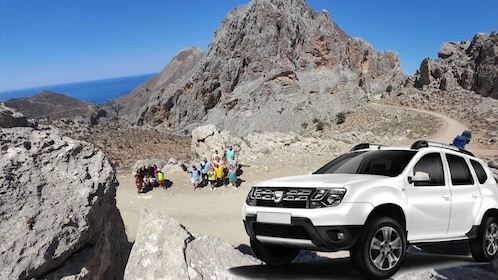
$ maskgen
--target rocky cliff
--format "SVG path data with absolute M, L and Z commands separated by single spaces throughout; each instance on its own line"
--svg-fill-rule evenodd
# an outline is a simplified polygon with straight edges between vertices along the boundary
M 490 34 L 481 33 L 475 35 L 471 41 L 449 42 L 443 44 L 438 53 L 438 59 L 434 60 L 427 58 L 422 62 L 419 70 L 415 76 L 415 86 L 418 88 L 429 87 L 438 88 L 442 90 L 453 91 L 459 87 L 468 90 L 472 91 L 484 97 L 490 97 L 498 99 L 498 33 L 494 32 Z
M 125 234 L 124 225 L 115 201 L 115 195 L 117 184 L 114 168 L 102 152 L 90 144 L 64 137 L 55 130 L 49 128 L 37 129 L 28 126 L 22 127 L 0 128 L 0 235 L 2 239 L 0 243 L 0 279 L 60 279 L 65 276 L 74 279 L 122 279 L 129 250 L 129 245 Z M 17 116 L 22 119 L 22 115 Z
M 365 41 L 347 36 L 331 19 L 327 11 L 315 12 L 302 0 L 255 0 L 230 12 L 216 31 L 206 54 L 189 76 L 176 86 L 162 89 L 150 87 L 151 95 L 158 97 L 151 100 L 136 117 L 134 123 L 158 125 L 174 129 L 191 129 L 202 123 L 215 124 L 241 135 L 257 130 L 300 131 L 304 125 L 316 118 L 322 118 L 352 109 L 373 95 L 384 92 L 387 88 L 398 85 L 404 77 L 401 72 L 397 55 L 391 52 L 381 53 L 376 51 Z

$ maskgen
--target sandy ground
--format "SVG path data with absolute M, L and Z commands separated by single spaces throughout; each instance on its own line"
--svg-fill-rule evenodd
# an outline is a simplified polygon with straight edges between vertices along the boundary
M 125 224 L 128 237 L 130 241 L 135 241 L 141 208 L 145 206 L 163 210 L 177 220 L 192 232 L 220 238 L 236 246 L 249 243 L 242 221 L 241 210 L 248 192 L 253 184 L 262 180 L 283 176 L 310 173 L 333 158 L 331 155 L 303 155 L 299 162 L 286 162 L 285 156 L 272 154 L 266 158 L 260 159 L 256 162 L 241 162 L 243 174 L 239 178 L 243 181 L 238 189 L 221 187 L 213 191 L 209 191 L 209 188 L 194 190 L 190 183 L 189 173 L 183 172 L 171 174 L 165 179 L 172 180 L 172 186 L 166 190 L 158 188 L 144 194 L 137 194 L 131 170 L 118 170 L 117 178 L 120 184 L 117 191 L 117 205 L 120 210 Z M 430 113 L 441 118 L 444 124 L 440 131 L 429 140 L 450 143 L 455 135 L 459 134 L 467 128 L 460 123 L 445 116 L 435 113 Z M 498 151 L 479 151 L 487 155 L 492 154 L 498 156 Z M 469 145 L 469 150 L 472 150 L 472 145 Z
M 172 173 L 168 179 L 174 183 L 167 189 L 156 188 L 149 192 L 142 194 L 137 194 L 131 170 L 118 171 L 117 177 L 120 184 L 117 191 L 117 205 L 120 211 L 126 227 L 126 232 L 130 241 L 135 239 L 139 221 L 140 211 L 144 206 L 162 210 L 177 220 L 192 232 L 220 238 L 235 246 L 250 243 L 244 229 L 241 212 L 248 192 L 253 184 L 259 181 L 276 177 L 296 174 L 294 170 L 286 168 L 286 164 L 275 158 L 269 158 L 258 162 L 243 162 L 241 168 L 243 172 L 239 178 L 242 182 L 237 190 L 229 186 L 219 187 L 212 191 L 207 187 L 194 191 L 191 185 L 189 173 L 183 172 Z M 303 166 L 310 168 L 308 173 L 313 171 L 328 161 L 329 157 L 324 156 L 313 159 L 314 163 L 302 162 L 299 170 L 305 170 Z

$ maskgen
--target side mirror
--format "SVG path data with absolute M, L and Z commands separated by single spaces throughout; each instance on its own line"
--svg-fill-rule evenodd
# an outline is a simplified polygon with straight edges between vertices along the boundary
M 409 177 L 408 178 L 409 183 L 418 182 L 429 182 L 430 180 L 430 176 L 428 173 L 420 171 L 416 171 L 414 176 L 412 178 L 411 176 Z

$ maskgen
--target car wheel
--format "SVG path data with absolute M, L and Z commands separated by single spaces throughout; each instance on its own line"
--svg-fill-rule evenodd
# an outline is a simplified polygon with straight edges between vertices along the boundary
M 496 218 L 492 217 L 487 217 L 483 222 L 480 227 L 476 238 L 470 240 L 469 244 L 471 253 L 473 257 L 476 261 L 490 261 L 494 259 L 498 252 L 498 224 Z
M 353 265 L 358 269 L 360 273 L 370 279 L 385 279 L 395 274 L 400 267 L 404 259 L 406 251 L 406 234 L 403 228 L 393 219 L 385 217 L 373 220 L 366 225 L 365 230 L 361 233 L 357 242 L 350 252 Z
M 281 246 L 275 245 L 270 245 L 264 244 L 258 241 L 250 239 L 251 248 L 255 256 L 266 263 L 270 265 L 278 266 L 287 264 L 291 262 L 298 254 L 300 250 L 298 249 Z

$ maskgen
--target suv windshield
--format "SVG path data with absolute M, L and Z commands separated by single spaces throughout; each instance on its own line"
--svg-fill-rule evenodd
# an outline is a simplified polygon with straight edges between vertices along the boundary
M 394 177 L 399 175 L 416 153 L 416 151 L 402 150 L 372 150 L 368 151 L 353 152 L 342 155 L 328 163 L 313 173 L 314 174 L 329 174 L 333 173 L 358 174 L 367 174 L 380 175 Z

